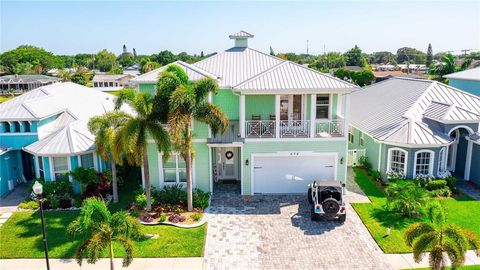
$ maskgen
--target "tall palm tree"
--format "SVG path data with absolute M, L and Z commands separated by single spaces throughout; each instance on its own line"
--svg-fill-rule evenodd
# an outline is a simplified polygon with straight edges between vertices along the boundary
M 139 238 L 140 232 L 138 222 L 126 212 L 122 211 L 111 214 L 104 201 L 96 197 L 92 197 L 85 200 L 79 216 L 73 221 L 69 225 L 67 229 L 67 233 L 72 236 L 81 235 L 87 238 L 77 249 L 76 256 L 77 263 L 81 265 L 84 257 L 87 257 L 87 262 L 92 264 L 96 262 L 105 250 L 109 249 L 110 265 L 110 269 L 114 270 L 113 257 L 114 259 L 113 242 L 117 242 L 124 248 L 126 255 L 123 259 L 123 267 L 129 266 L 133 259 L 133 252 L 132 238 Z
M 193 211 L 192 188 L 192 162 L 194 158 L 194 153 L 192 127 L 193 119 L 208 124 L 214 134 L 219 132 L 224 133 L 228 126 L 228 119 L 218 106 L 211 104 L 206 100 L 209 93 L 217 93 L 218 89 L 216 81 L 210 78 L 202 79 L 193 83 L 189 81 L 188 77 L 182 68 L 176 65 L 170 65 L 161 75 L 157 84 L 156 107 L 156 112 L 160 115 L 165 115 L 165 111 L 168 110 L 168 117 L 167 121 L 172 141 L 176 149 L 185 161 L 186 166 L 187 188 L 187 202 L 189 211 Z
M 118 202 L 118 192 L 117 175 L 116 164 L 123 165 L 123 154 L 121 149 L 115 143 L 115 138 L 119 129 L 125 124 L 129 117 L 125 112 L 119 111 L 112 111 L 100 116 L 96 116 L 91 118 L 88 123 L 88 128 L 95 136 L 96 153 L 111 164 L 112 168 L 112 179 L 113 199 L 114 203 Z
M 130 88 L 125 88 L 120 92 L 116 102 L 116 108 L 119 109 L 124 103 L 128 103 L 136 115 L 129 115 L 123 126 L 118 131 L 115 141 L 116 147 L 127 153 L 126 158 L 129 163 L 139 166 L 143 166 L 144 170 L 145 190 L 147 201 L 147 211 L 151 211 L 151 189 L 150 182 L 149 165 L 147 153 L 147 140 L 151 138 L 157 144 L 158 150 L 164 152 L 163 159 L 168 160 L 170 153 L 170 137 L 167 130 L 163 127 L 161 121 L 153 113 L 153 97 L 148 93 L 144 93 L 138 92 L 134 89 Z
M 429 252 L 429 263 L 431 268 L 436 270 L 445 268 L 445 262 L 444 253 L 448 256 L 452 264 L 452 268 L 460 267 L 464 263 L 466 250 L 471 246 L 476 250 L 478 255 L 480 247 L 480 239 L 472 232 L 462 228 L 454 224 L 447 224 L 444 210 L 440 204 L 436 203 L 431 205 L 428 209 L 428 213 L 429 223 L 425 222 L 418 223 L 410 225 L 404 235 L 405 242 L 408 246 L 413 248 L 413 253 L 414 259 L 417 263 L 421 261 L 425 252 Z

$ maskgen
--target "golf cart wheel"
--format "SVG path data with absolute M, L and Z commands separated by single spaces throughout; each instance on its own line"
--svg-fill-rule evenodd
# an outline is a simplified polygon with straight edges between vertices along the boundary
M 328 198 L 322 202 L 322 208 L 325 213 L 326 216 L 331 218 L 335 217 L 338 212 L 340 209 L 340 205 L 338 201 L 336 199 L 332 198 Z
M 339 222 L 344 223 L 346 220 L 346 214 L 342 215 L 340 215 L 339 218 Z
M 313 204 L 313 201 L 311 193 L 312 192 L 311 188 L 309 188 L 307 194 L 308 202 L 311 204 Z

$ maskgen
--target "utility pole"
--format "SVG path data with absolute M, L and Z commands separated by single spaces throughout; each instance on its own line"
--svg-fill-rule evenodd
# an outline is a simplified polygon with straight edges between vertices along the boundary
M 309 54 L 309 40 L 307 40 L 307 50 L 306 53 L 308 57 Z
M 324 50 L 324 55 L 326 55 L 326 46 L 325 43 L 323 47 L 325 48 L 323 48 Z
M 464 56 L 468 55 L 467 54 L 468 51 L 469 53 L 470 49 L 464 49 L 460 51 L 464 53 Z

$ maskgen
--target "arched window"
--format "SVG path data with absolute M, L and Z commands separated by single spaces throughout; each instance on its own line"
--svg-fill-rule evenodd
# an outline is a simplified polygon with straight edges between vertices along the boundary
M 390 148 L 388 151 L 388 166 L 387 171 L 392 171 L 398 173 L 402 173 L 406 176 L 406 171 L 408 159 L 408 153 L 407 151 L 400 148 Z
M 446 165 L 447 165 L 446 158 L 447 160 L 446 151 L 446 147 L 442 147 L 439 152 L 438 163 L 438 173 L 441 173 L 446 171 L 447 170 Z
M 419 174 L 426 175 L 432 175 L 433 173 L 433 168 L 434 152 L 430 150 L 420 150 L 416 152 L 415 153 L 414 173 L 414 177 Z

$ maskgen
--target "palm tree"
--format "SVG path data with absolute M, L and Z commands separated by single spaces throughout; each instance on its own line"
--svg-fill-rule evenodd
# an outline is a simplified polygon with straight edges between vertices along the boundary
M 118 194 L 117 175 L 116 164 L 123 165 L 122 149 L 119 149 L 115 143 L 115 138 L 117 135 L 117 131 L 125 124 L 127 119 L 129 118 L 127 114 L 121 111 L 112 111 L 100 116 L 96 116 L 91 118 L 88 123 L 88 128 L 95 136 L 96 153 L 100 155 L 105 160 L 112 164 L 112 179 L 113 199 L 114 203 L 118 202 Z
M 453 73 L 457 70 L 455 62 L 455 58 L 456 57 L 451 54 L 448 53 L 442 56 L 442 62 L 444 62 L 439 64 L 433 69 L 433 73 L 437 75 L 441 78 L 445 75 Z
M 113 257 L 114 259 L 113 246 L 113 242 L 118 242 L 124 249 L 127 255 L 123 259 L 123 267 L 129 266 L 133 259 L 133 252 L 132 238 L 138 238 L 140 234 L 138 222 L 126 212 L 122 211 L 111 214 L 103 200 L 95 197 L 92 197 L 85 200 L 79 216 L 73 221 L 69 225 L 67 229 L 68 234 L 72 236 L 79 234 L 86 236 L 86 240 L 77 248 L 76 257 L 77 264 L 81 265 L 84 257 L 87 257 L 87 262 L 92 264 L 96 262 L 105 250 L 109 249 L 110 265 L 110 269 L 114 270 Z
M 430 198 L 427 193 L 424 189 L 420 188 L 412 181 L 407 181 L 399 180 L 397 181 L 392 181 L 389 185 L 385 190 L 387 197 L 387 206 L 396 212 L 400 213 L 403 216 L 411 217 L 420 215 L 422 209 L 428 202 Z
M 436 203 L 431 205 L 428 209 L 428 213 L 429 223 L 423 222 L 410 225 L 404 235 L 405 242 L 408 246 L 413 248 L 413 254 L 415 262 L 420 262 L 424 256 L 424 252 L 429 252 L 429 263 L 431 268 L 436 270 L 445 268 L 445 260 L 444 253 L 448 256 L 452 263 L 452 268 L 460 267 L 465 262 L 465 253 L 469 246 L 473 247 L 477 252 L 477 256 L 480 248 L 480 239 L 472 232 L 462 228 L 454 224 L 450 224 L 446 223 L 445 212 L 440 204 Z
M 115 140 L 115 148 L 122 149 L 122 152 L 127 153 L 126 158 L 129 163 L 139 166 L 143 166 L 144 170 L 145 190 L 147 201 L 147 211 L 151 211 L 151 191 L 149 169 L 149 165 L 147 153 L 147 139 L 152 138 L 157 145 L 158 150 L 164 153 L 163 157 L 165 161 L 169 158 L 170 152 L 170 137 L 167 131 L 162 125 L 161 121 L 153 112 L 153 97 L 148 93 L 144 93 L 138 92 L 134 89 L 130 88 L 124 88 L 117 97 L 115 106 L 118 110 L 124 103 L 128 103 L 136 115 L 129 115 L 122 126 L 118 131 Z
M 202 79 L 193 83 L 189 81 L 188 77 L 182 68 L 176 65 L 170 65 L 161 75 L 157 84 L 156 107 L 158 115 L 165 115 L 165 110 L 168 110 L 168 126 L 170 131 L 171 137 L 176 149 L 185 161 L 186 166 L 187 188 L 187 202 L 189 211 L 193 210 L 192 191 L 192 162 L 194 158 L 194 150 L 192 142 L 193 137 L 192 130 L 192 121 L 195 120 L 208 124 L 214 134 L 219 132 L 224 133 L 228 126 L 228 119 L 218 106 L 211 104 L 206 100 L 209 93 L 217 93 L 218 89 L 216 81 L 210 78 Z

